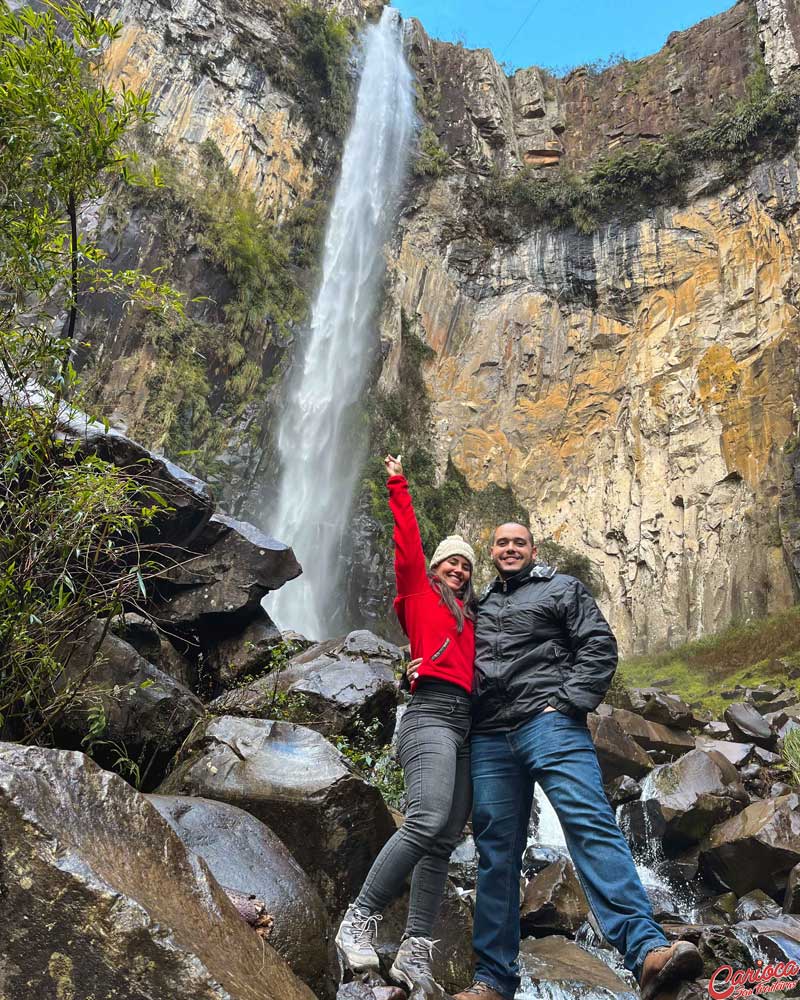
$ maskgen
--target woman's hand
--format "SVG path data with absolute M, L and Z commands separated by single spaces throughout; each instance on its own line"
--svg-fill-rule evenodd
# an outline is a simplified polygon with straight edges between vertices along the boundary
M 403 471 L 401 463 L 401 457 L 399 454 L 396 458 L 391 455 L 387 455 L 384 460 L 384 463 L 386 467 L 388 476 L 403 475 Z
M 422 662 L 422 658 L 420 657 L 411 660 L 406 668 L 406 675 L 410 684 L 412 684 L 417 680 L 419 667 Z

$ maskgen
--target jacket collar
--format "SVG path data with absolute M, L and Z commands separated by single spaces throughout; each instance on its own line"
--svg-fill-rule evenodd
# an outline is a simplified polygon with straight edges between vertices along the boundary
M 557 568 L 535 561 L 532 565 L 505 579 L 498 576 L 487 586 L 481 597 L 481 600 L 496 592 L 505 593 L 511 592 L 530 581 L 550 580 L 557 572 Z

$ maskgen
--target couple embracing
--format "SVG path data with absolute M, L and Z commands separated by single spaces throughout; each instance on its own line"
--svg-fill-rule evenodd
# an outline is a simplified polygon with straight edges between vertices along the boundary
M 471 586 L 476 557 L 471 546 L 458 535 L 444 538 L 427 566 L 407 482 L 398 459 L 386 456 L 389 501 L 393 516 L 397 589 L 395 608 L 415 658 L 409 668 L 412 696 L 398 730 L 398 756 L 404 770 L 408 805 L 404 824 L 381 850 L 335 938 L 341 962 L 357 972 L 380 968 L 374 946 L 380 914 L 401 891 L 413 872 L 406 932 L 390 974 L 401 984 L 436 992 L 431 966 L 434 927 L 442 900 L 450 855 L 470 814 L 479 861 L 473 937 L 475 981 L 454 1000 L 512 1000 L 519 986 L 519 879 L 535 785 L 539 783 L 558 815 L 578 876 L 604 938 L 622 953 L 646 1000 L 702 972 L 702 960 L 695 946 L 684 941 L 669 945 L 657 921 L 607 799 L 585 716 L 603 700 L 617 665 L 615 637 L 591 595 L 579 581 L 538 563 L 530 530 L 514 522 L 497 527 L 490 552 L 498 575 L 478 601 Z

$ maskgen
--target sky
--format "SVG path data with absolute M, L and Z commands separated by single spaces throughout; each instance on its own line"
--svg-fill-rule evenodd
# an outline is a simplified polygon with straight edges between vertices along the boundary
M 640 58 L 660 50 L 670 32 L 684 29 L 733 5 L 732 0 L 571 0 L 391 0 L 405 17 L 416 16 L 431 36 L 450 41 L 461 41 L 469 48 L 490 48 L 499 62 L 505 62 L 507 71 L 534 65 L 550 68 L 559 74 L 574 66 L 620 54 L 630 59 Z

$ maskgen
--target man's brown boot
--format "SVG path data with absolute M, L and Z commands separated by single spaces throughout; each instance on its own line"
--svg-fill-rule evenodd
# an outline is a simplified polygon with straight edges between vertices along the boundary
M 452 1000 L 510 1000 L 496 991 L 486 983 L 476 981 L 465 990 L 453 996 Z
M 678 941 L 669 946 L 665 946 L 654 949 L 647 954 L 643 963 L 640 986 L 642 1000 L 655 1000 L 659 993 L 679 983 L 696 979 L 703 972 L 703 961 L 697 948 L 689 942 Z

